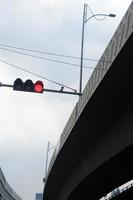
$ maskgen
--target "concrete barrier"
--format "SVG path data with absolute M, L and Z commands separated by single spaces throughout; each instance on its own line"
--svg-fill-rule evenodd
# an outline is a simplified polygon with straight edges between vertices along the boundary
M 0 167 L 0 200 L 22 200 L 19 196 L 11 187 L 6 180 L 4 175 Z

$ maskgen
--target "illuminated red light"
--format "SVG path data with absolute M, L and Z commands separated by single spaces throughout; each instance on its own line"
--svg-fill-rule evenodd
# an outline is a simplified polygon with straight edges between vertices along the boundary
M 37 81 L 34 85 L 34 91 L 40 93 L 42 93 L 44 88 L 43 82 L 41 81 Z

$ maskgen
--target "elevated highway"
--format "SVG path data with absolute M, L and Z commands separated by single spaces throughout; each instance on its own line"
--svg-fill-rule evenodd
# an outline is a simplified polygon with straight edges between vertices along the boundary
M 7 180 L 6 180 L 4 175 L 0 167 L 0 200 L 22 200 L 19 196 L 11 187 L 8 183 Z
M 132 162 L 133 152 L 133 52 L 133 1 L 129 8 L 101 58 L 83 92 L 83 94 L 79 99 L 61 136 L 58 143 L 53 156 L 51 160 L 44 189 L 44 200 L 73 200 L 84 199 L 97 200 L 108 193 L 115 188 L 125 183 L 133 178 L 133 166 Z

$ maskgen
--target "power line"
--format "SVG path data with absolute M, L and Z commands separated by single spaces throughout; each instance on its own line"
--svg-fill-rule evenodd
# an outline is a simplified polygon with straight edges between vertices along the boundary
M 18 49 L 20 50 L 32 52 L 44 54 L 55 56 L 64 57 L 68 58 L 72 58 L 80 60 L 80 57 L 68 55 L 53 53 L 43 51 L 30 49 L 19 47 L 13 46 L 2 44 L 0 44 L 0 46 L 11 48 Z M 84 58 L 84 60 L 97 61 L 99 60 L 94 59 Z
M 0 46 L 3 46 L 4 47 L 16 49 L 26 51 L 37 53 L 49 55 L 61 57 L 69 58 L 76 59 L 80 60 L 82 58 L 75 56 L 68 55 L 62 54 L 53 53 L 37 50 L 30 49 L 14 46 L 4 44 L 0 44 Z M 84 60 L 98 62 L 96 61 L 100 61 L 98 59 L 86 58 L 84 58 Z M 105 60 L 101 61 L 101 62 L 105 62 L 109 63 L 109 61 L 103 61 Z
M 33 75 L 48 81 L 60 86 L 64 87 L 73 91 L 76 92 L 76 90 L 72 88 L 60 83 L 53 80 L 49 79 L 45 77 L 32 72 L 28 70 L 24 69 L 23 68 L 13 64 L 0 59 L 0 63 L 1 62 L 8 65 L 20 70 Z
M 62 61 L 56 60 L 51 59 L 39 56 L 33 55 L 34 54 L 29 54 L 21 52 L 20 52 L 13 50 L 1 47 L 0 48 L 0 49 L 15 53 L 20 54 L 26 56 L 28 56 L 40 59 L 49 61 L 62 64 L 68 65 L 76 67 L 80 67 L 80 65 L 72 63 Z M 94 69 L 99 70 L 103 70 L 103 69 L 92 67 L 86 66 L 82 66 L 85 68 Z
M 15 51 L 16 50 L 11 50 L 6 48 L 0 47 L 0 49 L 5 50 L 11 52 L 12 52 L 23 55 L 32 57 L 37 58 L 44 60 L 45 60 L 58 63 L 63 64 L 71 65 L 72 66 L 77 66 L 75 67 L 79 66 L 79 65 L 67 62 L 56 60 L 43 57 L 34 55 L 33 54 L 29 54 L 21 52 Z

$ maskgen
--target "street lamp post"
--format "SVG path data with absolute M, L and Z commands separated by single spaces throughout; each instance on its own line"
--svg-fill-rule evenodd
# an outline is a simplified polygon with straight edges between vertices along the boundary
M 83 53 L 84 47 L 84 37 L 85 23 L 89 22 L 87 21 L 90 20 L 91 18 L 95 18 L 97 20 L 101 20 L 95 17 L 99 16 L 108 17 L 114 17 L 117 15 L 113 14 L 93 14 L 91 11 L 92 15 L 88 18 L 87 17 L 87 9 L 88 5 L 86 4 L 84 4 L 83 16 L 82 31 L 81 47 L 81 51 L 80 66 L 80 76 L 79 91 L 80 95 L 82 92 L 82 81 L 83 65 L 83 57 L 84 51 Z
M 50 142 L 48 141 L 47 147 L 46 158 L 45 171 L 45 179 L 46 177 L 48 164 L 48 155 L 50 146 Z

